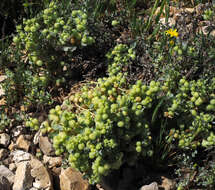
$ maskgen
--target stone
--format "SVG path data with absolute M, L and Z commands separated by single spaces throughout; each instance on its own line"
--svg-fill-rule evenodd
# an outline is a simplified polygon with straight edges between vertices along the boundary
M 148 185 L 145 185 L 140 188 L 140 190 L 158 190 L 158 186 L 157 182 L 154 182 Z
M 25 150 L 27 153 L 31 144 L 30 141 L 26 140 L 24 136 L 25 135 L 20 135 L 17 140 L 16 142 L 17 148 Z
M 14 181 L 13 190 L 28 190 L 32 187 L 33 179 L 31 175 L 31 169 L 29 161 L 26 161 L 19 163 L 16 170 L 15 177 Z
M 33 141 L 34 145 L 37 145 L 39 142 L 39 138 L 41 135 L 41 131 L 39 130 L 34 136 Z
M 17 170 L 15 169 L 17 168 L 15 163 L 11 163 L 10 165 L 9 163 L 9 170 L 13 171 Z
M 195 10 L 194 8 L 185 8 L 184 11 L 192 14 L 196 11 Z
M 12 141 L 8 147 L 9 150 L 12 151 L 16 149 L 16 144 Z
M 83 179 L 82 176 L 82 174 L 76 170 L 70 167 L 71 168 L 63 169 L 61 170 L 60 179 L 60 186 L 61 190 L 89 190 L 89 186 L 90 188 L 88 181 Z
M 18 150 L 11 153 L 12 158 L 13 156 L 12 160 L 16 163 L 18 163 L 24 161 L 30 161 L 31 157 L 31 154 L 25 152 L 21 150 Z
M 33 187 L 30 189 L 28 190 L 39 190 L 37 188 Z
M 163 176 L 161 176 L 162 182 L 160 186 L 158 186 L 165 190 L 170 190 L 175 189 L 176 183 L 175 181 Z
M 0 160 L 2 160 L 6 158 L 8 154 L 8 151 L 5 149 L 0 149 Z
M 0 190 L 10 190 L 10 184 L 7 178 L 3 176 L 0 176 Z
M 19 125 L 17 126 L 13 128 L 12 128 L 11 132 L 13 136 L 13 137 L 17 137 L 22 133 L 23 127 L 22 125 Z
M 7 178 L 7 179 L 11 185 L 14 183 L 14 173 L 6 167 L 4 165 L 0 165 L 0 177 L 3 176 L 6 178 Z
M 62 165 L 62 158 L 60 157 L 51 157 L 44 155 L 43 158 L 44 163 L 45 163 L 46 165 L 47 163 L 49 168 L 58 167 Z
M 4 133 L 3 133 L 1 134 L 0 135 L 0 145 L 3 145 L 4 147 L 8 147 L 8 146 L 10 143 L 10 136 L 8 134 Z
M 6 75 L 1 75 L 0 78 L 0 82 L 4 81 L 7 77 Z
M 162 18 L 159 20 L 161 24 L 162 23 L 164 26 L 166 24 L 171 27 L 175 26 L 176 22 L 175 19 L 174 19 L 170 17 L 170 19 L 169 17 L 167 23 L 165 22 L 165 18 Z
M 50 170 L 52 171 L 54 175 L 59 176 L 61 172 L 61 167 L 54 167 Z
M 52 180 L 51 176 L 45 166 L 39 160 L 32 156 L 31 157 L 31 162 L 30 160 L 31 168 L 31 176 L 35 178 L 35 182 L 33 183 L 33 187 L 40 189 L 44 189 L 51 190 L 53 189 Z
M 45 155 L 50 156 L 54 155 L 54 151 L 55 152 L 53 147 L 48 138 L 49 137 L 45 137 L 41 136 L 39 138 L 39 146 L 41 150 Z

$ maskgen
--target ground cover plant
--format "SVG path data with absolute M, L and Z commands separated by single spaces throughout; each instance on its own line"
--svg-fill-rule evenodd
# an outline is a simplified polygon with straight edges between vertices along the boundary
M 174 177 L 177 183 L 177 190 L 197 188 L 215 189 L 215 175 L 213 154 L 215 143 L 215 134 L 214 130 L 215 120 L 215 47 L 213 34 L 215 9 L 211 1 L 178 1 L 160 0 L 142 2 L 134 0 L 114 1 L 87 1 L 51 0 L 42 2 L 38 1 L 39 7 L 35 3 L 23 2 L 20 6 L 20 18 L 14 13 L 13 17 L 17 19 L 16 29 L 13 34 L 1 39 L 1 53 L 0 72 L 8 77 L 1 83 L 5 94 L 2 98 L 0 110 L 0 131 L 13 129 L 13 123 L 21 123 L 35 132 L 39 130 L 52 139 L 56 154 L 63 157 L 67 165 L 75 168 L 82 172 L 92 185 L 100 183 L 104 177 L 110 175 L 116 170 L 121 171 L 125 165 L 132 168 L 140 163 L 149 165 L 158 170 L 167 169 L 172 165 L 175 171 Z M 194 7 L 201 4 L 205 5 L 201 15 L 196 18 L 199 23 L 209 23 L 206 34 L 196 26 L 192 27 L 193 33 L 184 34 L 181 23 L 171 25 L 167 22 L 170 17 L 172 7 Z M 194 177 L 186 178 L 183 174 L 184 168 L 189 170 L 189 175 Z M 40 113 L 46 113 L 44 119 L 39 118 Z M 163 17 L 166 22 L 161 23 Z

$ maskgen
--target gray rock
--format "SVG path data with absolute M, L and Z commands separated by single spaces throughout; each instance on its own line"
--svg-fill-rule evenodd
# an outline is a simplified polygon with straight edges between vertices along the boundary
M 39 130 L 34 136 L 33 141 L 34 145 L 37 145 L 39 142 L 39 138 L 41 135 L 41 131 Z
M 19 163 L 17 167 L 14 181 L 13 190 L 29 190 L 32 186 L 33 179 L 31 175 L 31 169 L 29 161 L 25 161 L 20 163 Z
M 55 152 L 53 147 L 48 138 L 49 137 L 45 137 L 41 136 L 39 138 L 39 146 L 41 150 L 43 153 L 44 154 L 48 156 L 50 156 L 54 155 L 54 151 Z
M 13 173 L 16 169 L 17 168 L 15 163 L 11 163 L 10 165 L 9 163 L 9 170 L 13 171 Z
M 0 165 L 0 177 L 3 176 L 6 178 L 7 178 L 7 179 L 10 183 L 11 184 L 15 183 L 14 182 L 14 176 L 13 172 L 3 165 Z
M 0 149 L 0 160 L 1 160 L 5 159 L 8 154 L 8 151 L 5 149 Z
M 31 157 L 31 162 L 30 160 L 31 168 L 31 176 L 34 177 L 35 181 L 33 184 L 33 187 L 40 189 L 44 189 L 51 190 L 53 189 L 52 179 L 51 176 L 45 166 L 39 160 L 32 156 Z
M 49 168 L 58 167 L 62 165 L 62 158 L 60 157 L 52 157 L 44 155 L 43 158 L 44 163 L 48 165 Z
M 60 189 L 63 190 L 89 190 L 90 187 L 88 181 L 83 179 L 82 176 L 82 174 L 76 170 L 72 168 L 67 168 L 66 170 L 62 169 L 61 171 L 60 178 Z
M 25 135 L 20 135 L 17 139 L 16 143 L 17 147 L 17 148 L 25 150 L 27 153 L 31 144 L 30 141 L 26 140 L 24 136 Z
M 155 182 L 151 183 L 152 184 L 142 186 L 140 190 L 158 190 L 158 186 L 157 182 Z
M 6 177 L 2 176 L 0 176 L 0 190 L 10 190 L 11 188 L 10 187 L 10 183 Z
M 11 153 L 12 159 L 15 163 L 18 163 L 24 161 L 30 161 L 31 157 L 31 154 L 25 152 L 21 150 L 16 150 L 18 151 L 15 151 Z
M 0 145 L 3 145 L 4 147 L 8 147 L 8 146 L 10 143 L 10 136 L 8 134 L 4 133 L 3 133 L 1 134 L 0 135 Z
M 30 189 L 28 190 L 39 190 L 37 188 L 33 187 Z

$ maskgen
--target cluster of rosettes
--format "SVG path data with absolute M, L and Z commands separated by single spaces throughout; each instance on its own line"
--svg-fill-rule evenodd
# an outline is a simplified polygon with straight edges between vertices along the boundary
M 30 61 L 40 67 L 45 65 L 48 68 L 47 64 L 55 62 L 58 60 L 56 51 L 74 51 L 75 48 L 85 46 L 94 43 L 94 39 L 90 36 L 87 30 L 87 15 L 83 11 L 77 10 L 72 10 L 71 3 L 66 1 L 66 3 L 55 1 L 51 1 L 48 7 L 35 17 L 30 19 L 24 20 L 24 26 L 17 26 L 17 30 L 18 34 L 14 38 L 13 40 L 17 47 L 24 50 L 27 50 L 28 57 Z
M 128 85 L 124 74 L 120 72 L 118 74 L 107 77 L 101 78 L 94 82 L 88 84 L 82 88 L 80 92 L 73 93 L 62 105 L 50 110 L 49 119 L 43 123 L 43 132 L 50 131 L 54 134 L 53 143 L 57 154 L 67 153 L 70 164 L 85 174 L 92 183 L 98 182 L 102 177 L 108 174 L 111 170 L 120 168 L 123 163 L 127 163 L 133 165 L 140 156 L 152 156 L 152 139 L 150 129 L 150 123 L 147 118 L 147 113 L 151 107 L 153 99 L 156 99 L 160 90 L 160 83 L 152 81 L 149 86 L 144 85 L 140 80 L 133 86 Z M 125 52 L 118 51 L 115 57 L 121 57 L 117 54 L 125 55 Z M 130 50 L 125 46 L 128 55 Z
M 179 147 L 188 149 L 190 148 L 195 149 L 201 145 L 202 140 L 206 139 L 213 127 L 215 119 L 215 114 L 214 116 L 215 108 L 215 93 L 214 95 L 215 90 L 214 79 L 210 81 L 206 80 L 191 81 L 189 82 L 183 78 L 179 82 L 177 91 L 173 93 L 169 93 L 169 96 L 173 103 L 168 107 L 168 112 L 164 113 L 171 118 L 174 118 L 174 120 L 177 120 L 178 129 L 172 129 L 169 134 L 175 139 L 177 139 L 179 143 Z
M 135 53 L 133 49 L 128 47 L 127 45 L 123 44 L 117 44 L 114 49 L 107 54 L 107 58 L 112 61 L 110 61 L 110 65 L 108 67 L 108 72 L 110 76 L 112 75 L 116 75 L 117 73 L 122 72 L 122 69 L 127 66 L 132 62 L 130 61 L 135 59 Z

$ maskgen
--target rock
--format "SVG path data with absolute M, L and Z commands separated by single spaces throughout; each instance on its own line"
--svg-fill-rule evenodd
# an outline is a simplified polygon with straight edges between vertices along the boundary
M 0 86 L 0 97 L 4 95 L 5 95 L 4 89 L 3 89 L 1 85 Z
M 151 183 L 152 184 L 142 186 L 140 190 L 158 190 L 158 186 L 157 182 L 155 182 Z
M 23 127 L 22 125 L 19 125 L 15 127 L 11 130 L 11 132 L 13 136 L 13 137 L 17 137 L 22 133 Z
M 171 190 L 175 189 L 176 182 L 163 176 L 161 176 L 162 182 L 162 184 L 158 187 L 160 187 L 165 190 Z
M 10 136 L 8 134 L 4 133 L 3 133 L 1 134 L 0 135 L 0 145 L 3 145 L 4 147 L 8 147 L 8 146 L 10 143 Z
M 185 8 L 184 11 L 192 14 L 193 13 L 195 12 L 195 9 L 193 8 Z
M 31 144 L 29 141 L 24 138 L 24 135 L 20 135 L 17 140 L 16 142 L 17 148 L 25 150 L 27 153 Z
M 11 159 L 9 158 L 7 158 L 3 160 L 2 163 L 4 166 L 8 167 L 11 162 Z
M 0 190 L 10 190 L 10 184 L 7 178 L 3 176 L 0 176 Z
M 0 149 L 0 160 L 2 160 L 6 158 L 8 154 L 8 151 L 5 149 Z
M 35 178 L 35 182 L 33 183 L 33 187 L 40 189 L 53 190 L 52 179 L 49 173 L 43 164 L 39 160 L 32 156 L 31 157 L 31 162 L 30 160 L 31 168 L 31 176 Z
M 43 158 L 44 163 L 45 163 L 46 165 L 47 163 L 49 168 L 58 167 L 62 165 L 62 158 L 60 157 L 51 157 L 44 155 Z
M 72 168 L 68 168 L 64 170 L 64 169 L 61 170 L 60 179 L 60 186 L 61 190 L 89 190 L 89 186 L 90 188 L 88 181 L 83 179 L 82 176 L 82 174 L 76 170 Z
M 39 190 L 37 188 L 33 187 L 30 189 L 28 190 Z
M 13 142 L 12 141 L 8 147 L 9 150 L 12 151 L 16 149 L 16 144 Z
M 49 156 L 54 155 L 54 151 L 55 152 L 53 147 L 48 138 L 49 137 L 45 137 L 41 136 L 39 138 L 39 146 L 41 150 L 45 155 Z
M 8 178 L 6 179 L 10 182 L 11 186 L 14 182 L 14 176 L 13 172 L 3 165 L 0 165 L 0 177 L 3 176 L 6 178 Z
M 169 27 L 171 27 L 175 26 L 176 22 L 175 19 L 174 19 L 170 17 L 170 19 L 169 17 L 167 23 L 165 22 L 165 18 L 161 18 L 160 21 L 160 23 L 164 24 L 162 25 L 168 24 Z
M 24 161 L 30 161 L 31 157 L 31 154 L 25 152 L 21 150 L 18 150 L 11 153 L 12 158 L 13 156 L 12 160 L 16 163 L 18 163 Z
M 17 170 L 15 169 L 17 168 L 15 163 L 11 163 L 10 165 L 9 163 L 9 170 L 13 171 Z
M 54 167 L 50 170 L 52 171 L 54 175 L 59 176 L 61 172 L 61 167 Z
M 0 82 L 4 81 L 7 77 L 6 75 L 1 75 L 0 78 Z
M 41 131 L 39 130 L 34 136 L 33 141 L 34 145 L 37 145 L 39 142 L 39 138 L 41 135 Z
M 31 169 L 29 161 L 25 161 L 20 163 L 19 163 L 17 167 L 14 181 L 13 190 L 29 190 L 32 186 L 33 179 L 31 175 Z

